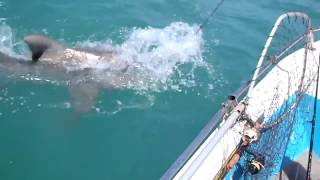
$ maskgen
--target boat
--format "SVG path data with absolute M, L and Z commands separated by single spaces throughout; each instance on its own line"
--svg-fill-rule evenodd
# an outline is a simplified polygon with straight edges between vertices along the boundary
M 251 79 L 241 86 L 238 90 L 231 94 L 221 108 L 201 131 L 192 142 L 164 174 L 160 179 L 193 179 L 197 180 L 214 179 L 315 179 L 320 177 L 320 163 L 319 159 L 320 151 L 320 136 L 314 134 L 319 133 L 319 121 L 316 117 L 320 112 L 317 105 L 319 101 L 318 93 L 320 54 L 320 40 L 316 41 L 317 35 L 320 30 L 312 26 L 311 19 L 308 15 L 300 12 L 288 12 L 280 16 L 276 21 L 264 46 Z

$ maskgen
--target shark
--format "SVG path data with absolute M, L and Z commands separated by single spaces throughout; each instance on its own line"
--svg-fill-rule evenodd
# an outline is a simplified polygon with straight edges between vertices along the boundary
M 32 75 L 32 77 L 54 77 L 54 79 L 62 79 L 68 85 L 72 100 L 71 102 L 73 109 L 77 112 L 88 112 L 95 103 L 96 98 L 101 90 L 105 88 L 121 88 L 133 83 L 134 83 L 133 75 L 129 72 L 128 74 L 129 64 L 119 58 L 119 52 L 110 50 L 101 50 L 90 48 L 69 47 L 46 36 L 34 34 L 26 36 L 24 40 L 30 51 L 30 57 L 23 58 L 19 57 L 11 56 L 8 54 L 0 52 L 0 71 L 19 76 Z

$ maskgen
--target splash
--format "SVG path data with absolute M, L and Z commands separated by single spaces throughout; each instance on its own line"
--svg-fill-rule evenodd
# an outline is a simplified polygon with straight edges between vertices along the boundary
M 180 22 L 176 23 L 173 23 L 169 26 L 162 29 L 152 28 L 150 27 L 146 29 L 134 29 L 127 40 L 120 46 L 121 52 L 121 58 L 125 60 L 130 64 L 149 71 L 153 73 L 157 78 L 163 82 L 172 74 L 178 64 L 191 63 L 202 63 L 201 48 L 202 41 L 201 34 L 202 33 L 196 34 L 197 26 L 190 26 L 185 23 Z
M 14 57 L 22 59 L 26 59 L 26 56 L 30 54 L 27 49 L 26 45 L 21 41 L 15 41 L 15 37 L 14 36 L 13 31 L 10 26 L 7 25 L 4 21 L 0 20 L 0 51 L 12 57 Z
M 150 27 L 146 28 L 135 28 L 125 33 L 125 41 L 121 44 L 112 45 L 112 41 L 109 40 L 105 42 L 94 42 L 86 41 L 77 44 L 82 47 L 101 49 L 99 50 L 116 51 L 119 55 L 118 59 L 128 65 L 128 68 L 124 76 L 130 76 L 132 79 L 130 83 L 126 84 L 126 88 L 136 89 L 142 91 L 147 91 L 151 90 L 158 91 L 170 89 L 179 89 L 180 86 L 188 86 L 195 85 L 194 70 L 199 67 L 205 68 L 206 70 L 210 69 L 209 65 L 202 59 L 202 44 L 203 46 L 202 32 L 197 33 L 198 26 L 196 25 L 190 26 L 189 24 L 181 22 L 175 22 L 164 28 L 154 28 Z M 188 65 L 192 67 L 187 69 L 182 65 Z
M 152 91 L 175 90 L 179 91 L 183 87 L 197 86 L 194 70 L 198 68 L 202 68 L 206 71 L 210 71 L 210 66 L 203 60 L 202 56 L 203 40 L 201 31 L 197 33 L 198 26 L 180 22 L 175 22 L 164 28 L 155 28 L 151 27 L 143 28 L 134 28 L 123 33 L 119 33 L 124 37 L 124 41 L 119 44 L 114 44 L 112 40 L 96 41 L 88 41 L 77 42 L 76 46 L 102 51 L 108 51 L 117 53 L 116 66 L 111 67 L 108 61 L 104 62 L 89 59 L 88 61 L 71 67 L 66 67 L 72 70 L 79 70 L 89 68 L 95 70 L 90 78 L 102 84 L 108 81 L 116 81 L 115 84 L 118 83 L 120 88 L 133 89 L 139 92 Z M 0 51 L 11 56 L 27 59 L 30 55 L 28 50 L 23 41 L 15 41 L 12 29 L 7 25 L 3 23 L 0 26 Z M 122 68 L 127 65 L 126 71 L 119 73 L 115 67 Z M 122 79 L 126 79 L 125 83 Z M 110 69 L 116 71 L 109 71 Z
M 3 23 L 2 24 L 0 27 L 0 47 L 1 52 L 2 52 L 11 56 L 15 56 L 17 54 L 13 52 L 14 46 L 13 40 L 14 42 L 13 35 L 12 31 L 10 27 L 10 26 L 7 25 Z

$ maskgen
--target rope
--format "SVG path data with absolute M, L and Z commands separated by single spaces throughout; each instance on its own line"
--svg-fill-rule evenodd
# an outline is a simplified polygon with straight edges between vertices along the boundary
M 205 26 L 208 24 L 209 20 L 217 11 L 223 3 L 225 0 L 220 0 L 219 2 L 211 12 L 208 16 L 202 23 L 199 27 L 199 28 L 196 32 L 197 35 L 201 29 L 202 30 L 204 27 Z
M 318 65 L 317 75 L 316 90 L 315 94 L 314 109 L 312 121 L 312 125 L 311 134 L 310 145 L 309 149 L 308 162 L 307 171 L 306 180 L 310 180 L 311 179 L 310 176 L 311 172 L 312 156 L 314 140 L 314 135 L 315 125 L 317 110 L 317 103 L 318 91 L 319 77 L 319 73 L 320 65 Z M 320 60 L 320 55 L 319 57 L 319 62 Z

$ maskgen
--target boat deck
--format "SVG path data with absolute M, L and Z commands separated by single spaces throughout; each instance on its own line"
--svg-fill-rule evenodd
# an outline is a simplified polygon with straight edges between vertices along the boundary
M 307 170 L 308 158 L 308 151 L 306 151 L 301 155 L 297 158 L 297 159 L 293 161 L 287 158 L 284 159 L 284 163 L 286 161 L 287 164 L 281 172 L 276 176 L 272 179 L 291 180 L 297 180 L 306 179 Z M 320 166 L 320 160 L 318 156 L 314 153 L 312 155 L 311 174 L 311 179 L 314 180 L 320 180 L 320 170 L 319 172 Z

